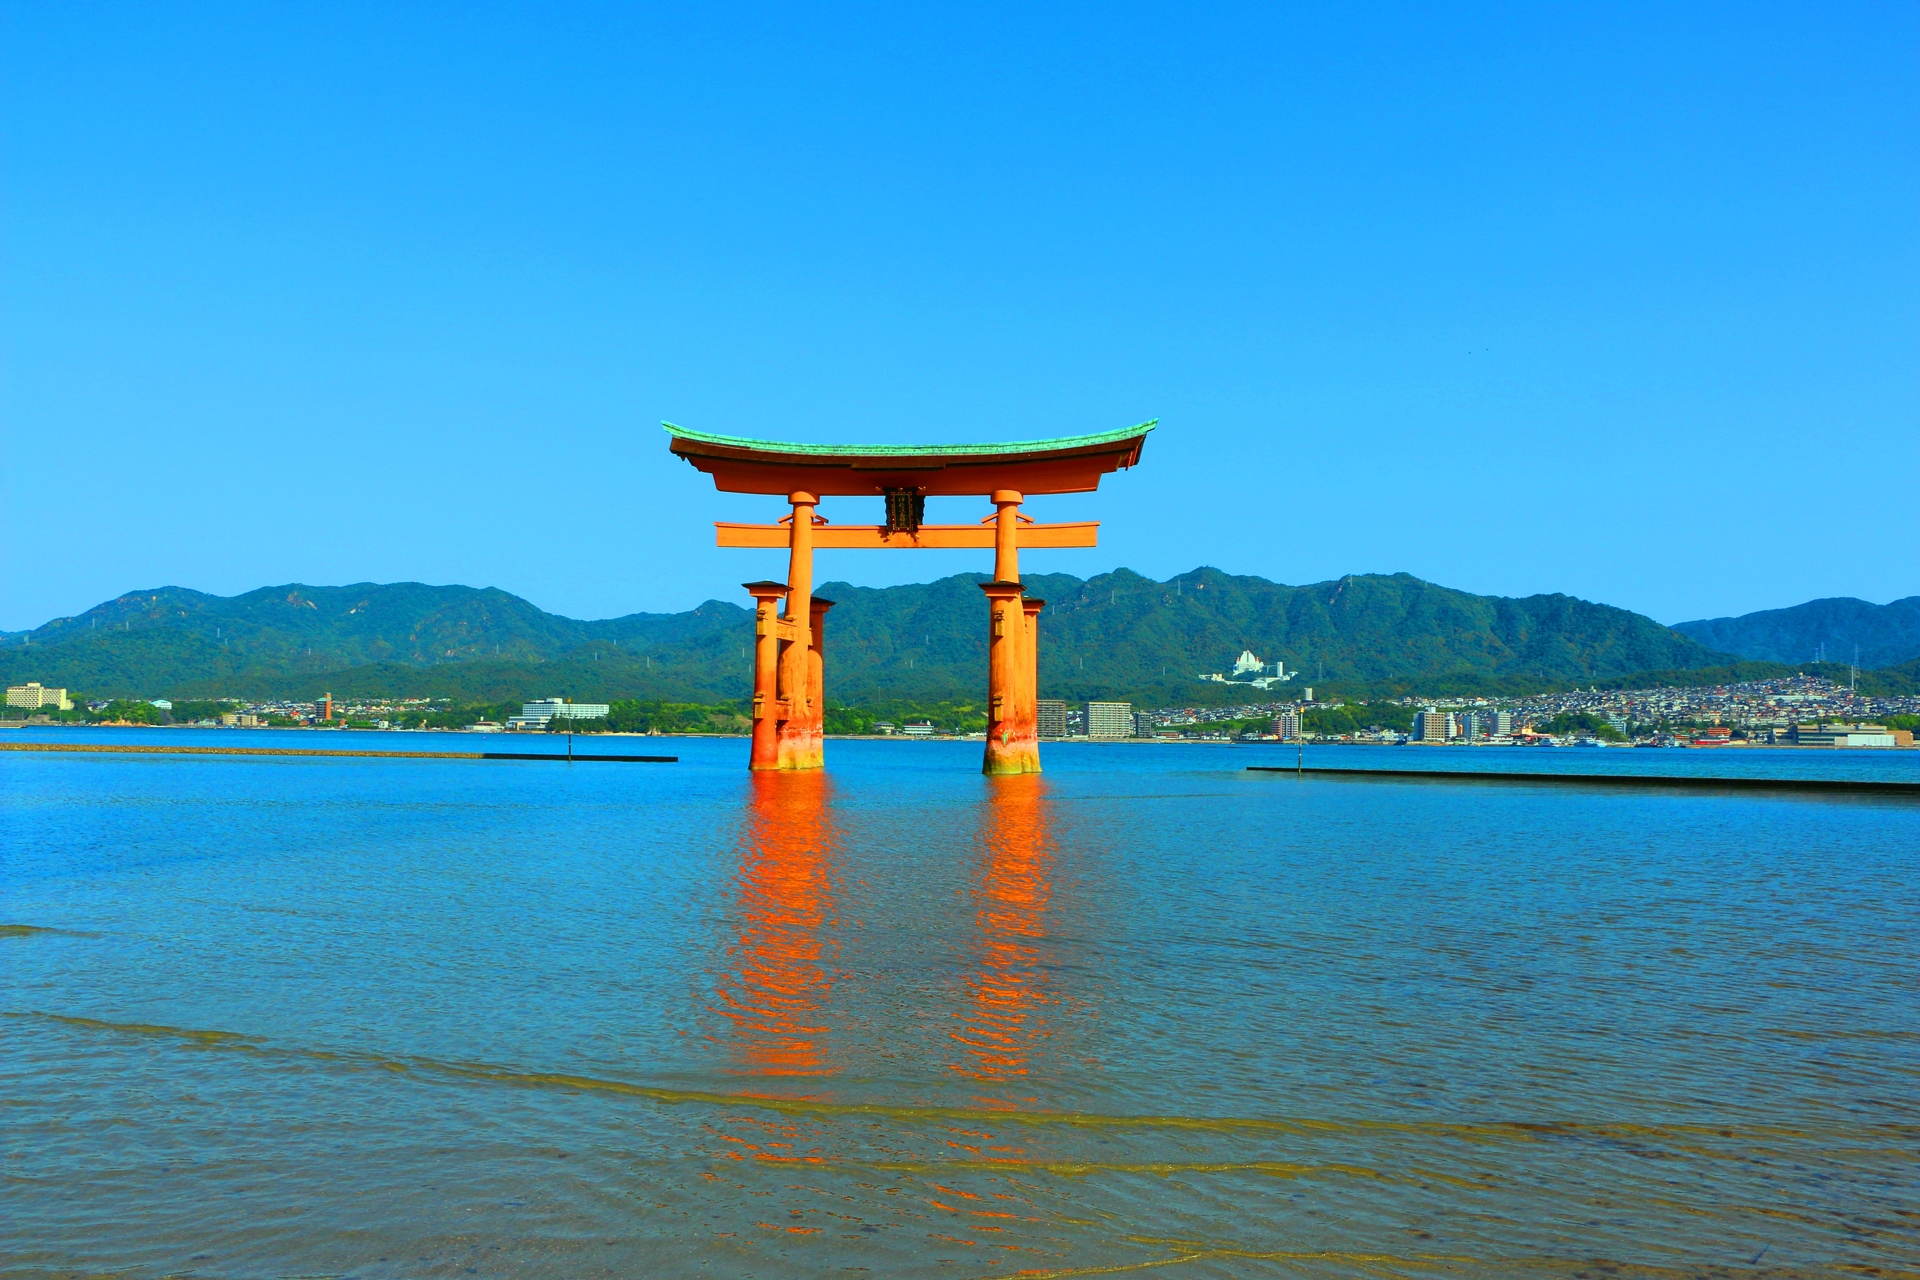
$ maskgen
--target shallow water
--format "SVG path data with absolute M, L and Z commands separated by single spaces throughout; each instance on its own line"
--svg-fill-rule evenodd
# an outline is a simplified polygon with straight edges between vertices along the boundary
M 1822 1274 L 1920 1269 L 1920 963 L 1920 804 L 1872 799 L 1606 792 L 1244 774 L 1277 748 L 1058 746 L 1040 779 L 981 779 L 977 744 L 832 742 L 827 776 L 748 777 L 741 741 L 681 740 L 677 766 L 0 754 L 0 925 L 0 1051 L 7 1161 L 0 1259 L 12 1274 L 465 1276 L 1062 1274 L 1164 1264 L 1169 1275 Z M 473 736 L 183 733 L 118 740 L 476 749 Z M 1732 752 L 1531 751 L 1650 764 Z M 1374 749 L 1392 767 L 1497 753 Z

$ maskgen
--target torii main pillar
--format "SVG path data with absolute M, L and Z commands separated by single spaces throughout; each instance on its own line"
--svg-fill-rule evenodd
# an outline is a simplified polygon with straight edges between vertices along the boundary
M 674 453 L 714 477 L 716 489 L 784 496 L 792 513 L 776 525 L 716 524 L 717 545 L 789 550 L 788 580 L 744 584 L 756 602 L 750 770 L 809 770 L 824 765 L 824 618 L 833 603 L 812 597 L 814 549 L 993 548 L 994 578 L 981 586 L 988 599 L 988 731 L 982 771 L 992 775 L 1040 772 L 1037 732 L 1037 624 L 1044 601 L 1026 599 L 1019 577 L 1018 548 L 1094 547 L 1098 528 L 1093 522 L 1036 525 L 1018 512 L 1027 495 L 1094 491 L 1103 475 L 1136 464 L 1153 421 L 1119 431 L 1027 443 L 962 446 L 832 446 L 783 444 L 694 432 L 665 423 Z M 832 526 L 814 512 L 823 495 L 883 496 L 887 523 L 875 526 Z M 928 496 L 987 495 L 996 511 L 979 525 L 927 525 L 919 519 Z
M 995 490 L 989 497 L 996 507 L 994 580 L 980 585 L 989 602 L 988 731 L 982 771 L 988 774 L 1040 773 L 1037 727 L 1037 615 L 1045 602 L 1025 600 L 1018 569 L 1018 521 L 1023 495 L 1017 490 Z

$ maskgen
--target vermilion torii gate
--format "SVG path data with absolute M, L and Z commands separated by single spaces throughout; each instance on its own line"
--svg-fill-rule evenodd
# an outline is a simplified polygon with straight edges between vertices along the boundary
M 673 453 L 713 477 L 717 490 L 783 496 L 793 511 L 776 525 L 716 523 L 718 546 L 789 549 L 788 581 L 745 583 L 757 606 L 750 770 L 798 770 L 822 768 L 824 715 L 823 627 L 831 602 L 812 597 L 814 549 L 993 548 L 994 580 L 980 584 L 989 601 L 989 723 L 983 771 L 990 774 L 1034 773 L 1040 770 L 1037 733 L 1037 619 L 1045 601 L 1026 599 L 1019 580 L 1018 549 L 1096 546 L 1097 522 L 1037 524 L 1018 512 L 1027 495 L 1096 491 L 1103 475 L 1138 463 L 1151 422 L 1105 433 L 1032 442 L 918 447 L 786 444 L 697 432 L 666 423 Z M 933 525 L 920 522 L 926 496 L 986 496 L 996 512 L 975 525 Z M 872 496 L 884 498 L 886 522 L 879 525 L 831 525 L 814 510 L 825 496 Z M 775 616 L 775 602 L 785 596 L 785 613 Z

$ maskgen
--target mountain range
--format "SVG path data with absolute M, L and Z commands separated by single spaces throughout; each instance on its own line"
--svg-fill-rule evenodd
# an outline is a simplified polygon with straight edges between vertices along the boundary
M 0 672 L 9 684 L 33 679 L 96 696 L 235 696 L 305 698 L 321 691 L 498 700 L 558 693 L 584 700 L 629 697 L 714 701 L 740 697 L 748 686 L 752 613 L 741 604 L 713 599 L 686 613 L 640 613 L 595 622 L 563 618 L 499 589 L 400 583 L 321 587 L 291 584 L 225 598 L 174 586 L 132 593 L 28 632 L 0 635 Z M 1202 683 L 1197 674 L 1225 670 L 1243 648 L 1302 673 L 1298 682 L 1346 690 L 1515 693 L 1623 680 L 1645 673 L 1701 672 L 1703 678 L 1734 678 L 1739 649 L 1712 644 L 1633 612 L 1557 594 L 1515 598 L 1473 595 L 1402 575 L 1360 575 L 1298 587 L 1202 568 L 1159 582 L 1122 569 L 1086 580 L 1060 573 L 1027 577 L 1028 593 L 1050 602 L 1042 617 L 1042 694 L 1071 699 L 1114 697 L 1154 705 L 1264 699 L 1243 686 Z M 984 681 L 984 602 L 977 574 L 880 589 L 825 582 L 816 594 L 837 601 L 826 624 L 830 698 L 855 704 L 864 699 L 971 699 Z
M 1920 595 L 1877 605 L 1851 597 L 1819 599 L 1792 607 L 1676 624 L 1673 629 L 1707 646 L 1749 659 L 1794 664 L 1822 660 L 1834 663 L 1856 663 L 1865 668 L 1883 668 L 1920 659 Z

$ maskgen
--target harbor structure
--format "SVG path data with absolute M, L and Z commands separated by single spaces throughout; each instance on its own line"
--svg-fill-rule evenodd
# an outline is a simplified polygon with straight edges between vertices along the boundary
M 1152 421 L 1116 431 L 1030 442 L 936 446 L 796 444 L 710 434 L 665 424 L 673 453 L 712 478 L 718 491 L 780 496 L 791 512 L 774 524 L 715 523 L 720 547 L 786 549 L 788 579 L 743 584 L 756 603 L 750 770 L 812 770 L 824 766 L 824 623 L 832 603 L 812 596 L 814 551 L 832 549 L 991 548 L 994 578 L 980 585 L 988 605 L 988 729 L 982 769 L 991 775 L 1039 772 L 1037 687 L 1038 618 L 1045 601 L 1027 598 L 1019 577 L 1019 550 L 1096 546 L 1098 522 L 1039 524 L 1019 512 L 1032 495 L 1096 491 L 1103 475 L 1137 464 Z M 994 511 L 977 524 L 936 525 L 923 522 L 925 499 L 930 496 L 986 497 Z M 834 525 L 816 512 L 822 498 L 832 496 L 880 497 L 886 522 L 876 525 Z

